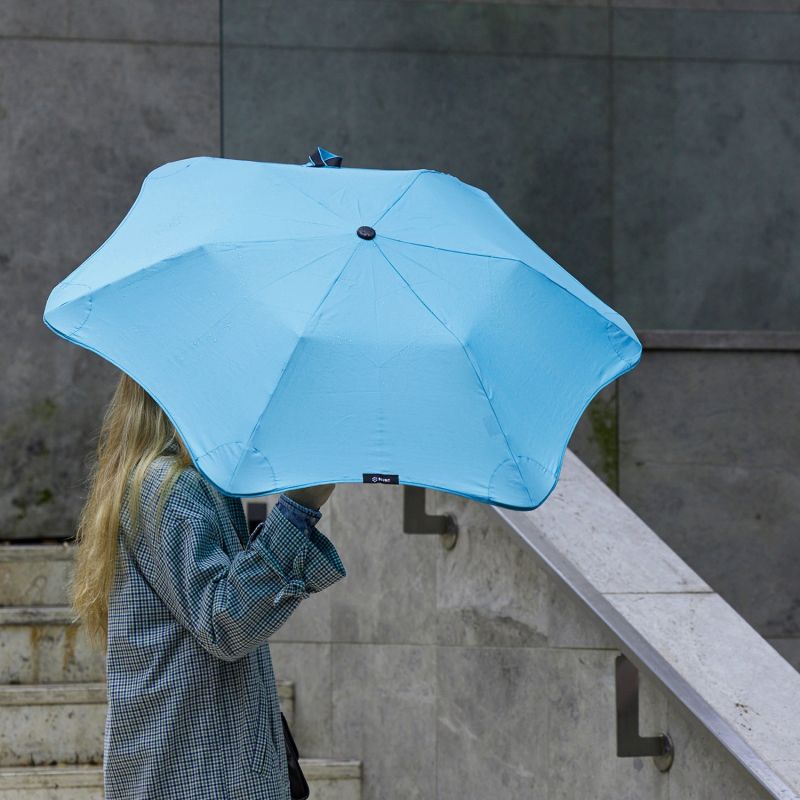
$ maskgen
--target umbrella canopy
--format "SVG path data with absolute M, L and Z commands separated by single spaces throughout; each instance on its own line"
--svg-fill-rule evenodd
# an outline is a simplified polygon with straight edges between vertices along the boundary
M 197 469 L 225 495 L 256 496 L 322 483 L 395 483 L 433 488 L 516 510 L 540 506 L 556 485 L 567 443 L 583 411 L 599 390 L 639 363 L 642 346 L 628 323 L 541 250 L 484 191 L 434 169 L 380 170 L 342 167 L 328 150 L 304 164 L 267 163 L 202 156 L 166 163 L 148 174 L 131 209 L 108 240 L 50 292 L 42 319 L 56 334 L 105 358 L 136 380 L 166 412 L 189 450 Z

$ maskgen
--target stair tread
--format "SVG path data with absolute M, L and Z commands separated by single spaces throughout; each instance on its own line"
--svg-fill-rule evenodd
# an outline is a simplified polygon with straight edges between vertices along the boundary
M 0 706 L 7 705 L 52 705 L 78 703 L 106 703 L 106 681 L 86 682 L 35 684 L 0 684 Z
M 53 624 L 81 624 L 72 622 L 73 611 L 69 605 L 25 606 L 0 606 L 0 625 L 48 623 Z
M 24 684 L 0 684 L 0 705 L 50 705 L 76 703 L 105 703 L 107 699 L 107 681 L 85 682 L 71 682 Z M 278 698 L 286 700 L 293 698 L 294 692 L 294 683 L 288 680 L 276 680 Z
M 103 770 L 102 765 L 92 764 L 70 764 L 72 765 L 0 767 L 0 788 L 22 788 L 46 785 L 57 781 L 59 786 L 89 786 L 102 784 Z M 357 760 L 300 757 L 300 764 L 306 777 L 310 780 L 360 779 L 362 762 Z
M 33 560 L 38 561 L 69 560 L 73 558 L 77 545 L 61 544 L 32 544 L 20 545 L 5 543 L 0 543 L 0 562 L 6 562 L 11 561 L 16 562 Z

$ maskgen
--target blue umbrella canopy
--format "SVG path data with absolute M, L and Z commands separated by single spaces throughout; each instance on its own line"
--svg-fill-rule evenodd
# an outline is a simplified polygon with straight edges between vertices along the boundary
M 518 510 L 540 506 L 556 485 L 568 441 L 587 404 L 605 386 L 638 364 L 642 346 L 628 323 L 539 248 L 484 191 L 435 169 L 385 170 L 342 167 L 341 158 L 319 147 L 306 164 L 268 163 L 202 156 L 166 163 L 148 174 L 131 209 L 108 239 L 49 293 L 42 321 L 56 334 L 105 358 L 138 382 L 163 409 L 181 436 L 201 474 L 225 495 L 256 496 L 322 483 L 391 483 L 427 487 Z

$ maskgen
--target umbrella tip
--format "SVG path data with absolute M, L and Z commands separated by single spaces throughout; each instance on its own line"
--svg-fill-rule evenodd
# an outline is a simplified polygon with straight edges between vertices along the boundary
M 318 146 L 315 152 L 310 155 L 304 166 L 315 167 L 341 167 L 342 157 L 334 154 Z

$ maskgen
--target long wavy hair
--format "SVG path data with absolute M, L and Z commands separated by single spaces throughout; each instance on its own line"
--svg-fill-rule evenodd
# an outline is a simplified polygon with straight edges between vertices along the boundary
M 138 527 L 141 487 L 149 465 L 171 444 L 177 444 L 172 463 L 160 490 L 157 517 L 162 513 L 164 503 L 175 481 L 184 469 L 194 466 L 191 457 L 169 418 L 148 393 L 134 380 L 123 372 L 104 414 L 97 441 L 96 456 L 89 470 L 87 498 L 80 514 L 75 536 L 76 547 L 73 571 L 68 587 L 74 623 L 82 623 L 91 647 L 107 653 L 108 607 L 118 561 L 118 541 L 121 521 L 120 516 L 127 493 L 133 531 Z

